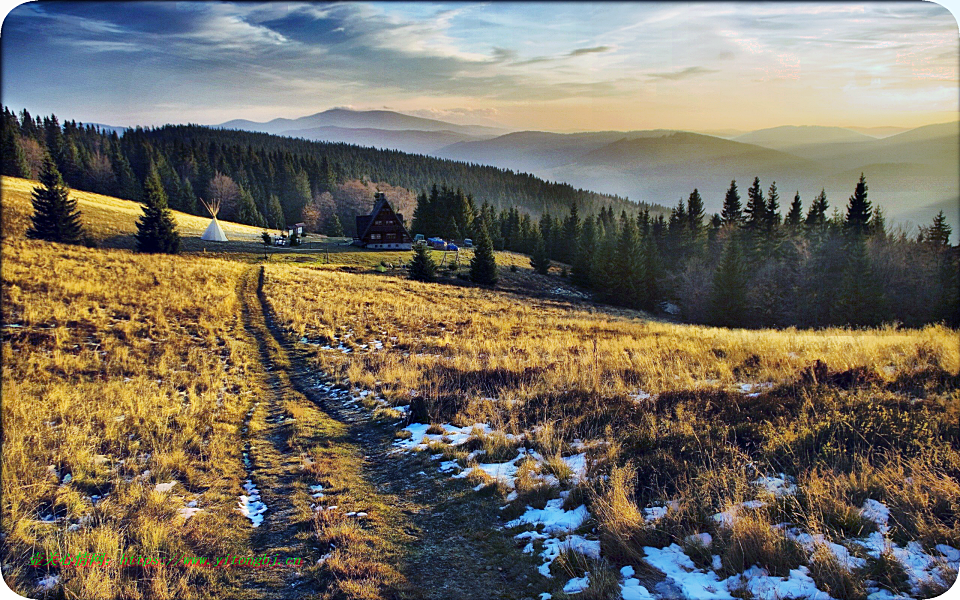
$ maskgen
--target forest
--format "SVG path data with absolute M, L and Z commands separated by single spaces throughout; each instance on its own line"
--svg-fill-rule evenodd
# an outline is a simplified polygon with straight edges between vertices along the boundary
M 531 215 L 562 212 L 574 202 L 591 214 L 608 205 L 634 213 L 643 208 L 664 213 L 668 209 L 574 188 L 567 184 L 547 182 L 530 175 L 497 168 L 384 150 L 193 125 L 167 125 L 159 128 L 126 130 L 123 135 L 73 121 L 61 122 L 56 116 L 34 117 L 24 109 L 18 115 L 4 106 L 0 134 L 3 153 L 2 174 L 36 179 L 48 152 L 69 187 L 138 201 L 151 167 L 157 170 L 172 209 L 194 214 L 205 214 L 199 199 L 220 201 L 225 219 L 251 225 L 276 228 L 310 218 L 316 232 L 334 228 L 333 217 L 337 217 L 346 235 L 354 235 L 354 216 L 366 213 L 372 205 L 372 192 L 382 186 L 394 202 L 399 197 L 415 195 L 406 190 L 422 190 L 439 181 L 470 190 L 478 200 L 498 209 L 516 207 Z
M 489 203 L 477 208 L 469 194 L 441 186 L 419 196 L 412 224 L 412 232 L 456 238 L 477 231 L 475 220 L 483 220 L 495 248 L 530 254 L 533 266 L 544 275 L 550 272 L 551 262 L 558 261 L 560 276 L 569 276 L 573 283 L 593 292 L 598 301 L 651 311 L 665 310 L 691 322 L 733 327 L 782 327 L 877 326 L 889 322 L 913 327 L 932 322 L 960 323 L 958 312 L 958 276 L 960 248 L 950 245 L 951 228 L 942 212 L 931 222 L 914 233 L 887 225 L 882 207 L 871 205 L 866 178 L 859 177 L 844 208 L 832 207 L 823 191 L 805 208 L 798 192 L 782 214 L 779 191 L 773 182 L 765 192 L 756 177 L 742 201 L 736 181 L 731 182 L 720 214 L 706 216 L 703 200 L 696 189 L 665 216 L 643 209 L 634 216 L 623 209 L 618 216 L 611 205 L 583 218 L 576 203 L 562 216 L 545 213 L 536 220 L 514 208 L 497 211 Z

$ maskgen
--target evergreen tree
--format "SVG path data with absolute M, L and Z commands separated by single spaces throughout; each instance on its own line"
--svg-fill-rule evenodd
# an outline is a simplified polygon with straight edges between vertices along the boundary
M 643 260 L 641 248 L 635 221 L 623 215 L 619 239 L 615 259 L 618 277 L 615 286 L 618 303 L 630 307 L 637 308 L 641 305 L 643 278 Z
M 833 323 L 860 326 L 876 326 L 881 324 L 886 314 L 886 308 L 882 289 L 877 280 L 867 250 L 867 244 L 864 236 L 855 236 L 845 247 L 847 263 L 841 280 L 838 301 L 834 309 Z
M 829 204 L 824 190 L 822 190 L 812 203 L 806 217 L 806 227 L 810 230 L 820 230 L 827 224 L 827 212 L 829 209 Z
M 660 300 L 661 294 L 660 283 L 664 275 L 657 244 L 652 235 L 648 235 L 643 238 L 641 260 L 641 272 L 642 276 L 639 295 L 639 301 L 640 307 L 646 310 L 655 310 Z
M 937 249 L 948 248 L 950 244 L 949 240 L 952 233 L 952 228 L 947 221 L 942 209 L 934 218 L 931 226 L 921 226 L 918 241 L 929 245 Z
M 747 229 L 755 232 L 764 229 L 768 219 L 767 214 L 767 204 L 764 199 L 759 178 L 757 176 L 752 185 L 748 190 L 748 201 L 744 210 L 745 222 L 745 226 Z
M 734 236 L 728 241 L 722 258 L 714 277 L 711 296 L 711 321 L 717 325 L 729 327 L 737 326 L 743 323 L 746 304 L 746 279 L 744 263 L 738 240 Z
M 29 238 L 65 243 L 78 243 L 84 235 L 76 200 L 70 197 L 69 190 L 66 186 L 52 158 L 48 154 L 44 160 L 43 167 L 39 176 L 41 186 L 34 188 L 32 195 L 33 213 L 31 226 L 27 232 Z
M 136 238 L 138 251 L 148 253 L 165 253 L 174 254 L 179 251 L 180 239 L 172 214 L 167 203 L 167 197 L 156 169 L 151 166 L 149 174 L 144 183 L 142 196 L 144 204 L 143 214 L 137 223 L 137 230 Z
M 411 262 L 409 272 L 409 278 L 415 280 L 429 282 L 436 280 L 436 274 L 437 266 L 426 246 L 422 244 L 418 244 L 413 247 L 414 252 L 414 256 Z
M 868 230 L 869 234 L 874 237 L 880 239 L 886 239 L 886 229 L 885 214 L 881 206 L 878 205 L 874 210 L 869 223 Z
M 704 226 L 703 221 L 705 214 L 703 201 L 696 187 L 688 198 L 686 214 L 688 222 L 688 229 L 693 240 L 699 239 Z
M 764 223 L 765 229 L 768 233 L 775 231 L 780 225 L 781 219 L 778 190 L 774 181 L 768 191 Z
M 533 253 L 531 257 L 531 265 L 537 273 L 544 275 L 548 274 L 551 263 L 549 256 L 547 253 L 545 244 L 542 237 L 537 231 L 534 241 L 535 245 Z
M 797 191 L 785 220 L 785 225 L 794 231 L 799 229 L 803 219 L 802 208 L 802 203 L 799 192 Z
M 485 285 L 496 285 L 498 278 L 497 268 L 491 240 L 485 224 L 481 224 L 475 241 L 475 253 L 471 263 L 470 275 L 472 281 Z
M 344 237 L 344 231 L 339 217 L 335 214 L 332 214 L 327 220 L 325 224 L 325 235 L 332 237 Z
M 236 221 L 240 223 L 251 225 L 258 227 L 266 227 L 266 221 L 257 208 L 256 204 L 251 194 L 243 187 L 239 185 L 239 196 L 236 213 Z
M 283 209 L 277 195 L 271 194 L 267 203 L 265 216 L 268 226 L 274 229 L 282 229 L 286 225 Z
M 595 263 L 599 243 L 598 226 L 598 220 L 593 217 L 588 217 L 583 224 L 576 254 L 576 258 L 572 267 L 571 278 L 574 284 L 589 289 L 593 289 L 597 282 L 597 271 Z
M 868 189 L 864 175 L 862 173 L 856 187 L 854 194 L 850 197 L 847 208 L 846 217 L 843 223 L 844 230 L 855 235 L 864 235 L 869 233 L 869 223 L 872 213 L 871 204 L 867 197 Z
M 562 243 L 561 241 L 560 252 L 561 261 L 571 264 L 575 257 L 577 242 L 580 236 L 581 223 L 577 206 L 575 203 L 570 206 L 570 212 L 563 225 Z
M 2 138 L 0 141 L 0 160 L 2 160 L 2 166 L 0 166 L 0 171 L 4 175 L 23 178 L 29 178 L 30 174 L 30 169 L 28 164 L 16 130 L 9 125 L 5 125 L 3 129 Z M 16 118 L 10 115 L 11 119 L 15 122 Z
M 740 225 L 742 218 L 742 211 L 741 200 L 737 188 L 735 180 L 732 180 L 729 188 L 725 196 L 721 216 L 724 225 Z

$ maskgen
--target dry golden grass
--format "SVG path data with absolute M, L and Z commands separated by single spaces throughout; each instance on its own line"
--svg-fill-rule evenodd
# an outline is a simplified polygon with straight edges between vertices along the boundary
M 242 265 L 220 261 L 144 256 L 34 242 L 5 240 L 3 244 L 3 515 L 6 561 L 16 566 L 6 581 L 30 595 L 28 584 L 39 574 L 26 565 L 32 551 L 70 553 L 100 550 L 111 556 L 134 553 L 145 556 L 218 555 L 245 547 L 247 525 L 234 509 L 240 489 L 240 423 L 254 392 L 254 359 L 240 323 L 235 289 Z M 168 569 L 146 577 L 134 571 L 114 569 L 64 569 L 61 581 L 69 592 L 85 598 L 178 597 L 205 575 Z M 194 499 L 204 509 L 185 522 L 176 510 Z M 169 493 L 154 492 L 156 483 L 178 481 Z M 40 518 L 53 514 L 56 523 L 42 523 Z M 68 485 L 60 482 L 68 473 L 73 479 Z
M 730 572 L 757 562 L 780 574 L 810 559 L 771 524 L 786 521 L 835 540 L 868 533 L 873 525 L 859 513 L 865 498 L 878 499 L 891 507 L 891 539 L 900 543 L 917 539 L 928 549 L 939 543 L 960 544 L 960 490 L 955 483 L 960 470 L 960 394 L 957 390 L 960 355 L 956 331 L 936 325 L 916 330 L 888 327 L 871 330 L 733 330 L 655 322 L 628 311 L 599 309 L 496 291 L 412 282 L 404 279 L 270 264 L 264 281 L 268 302 L 291 337 L 334 349 L 315 348 L 316 367 L 352 384 L 371 389 L 398 405 L 409 404 L 415 419 L 463 426 L 482 421 L 505 433 L 525 434 L 526 444 L 548 458 L 543 471 L 573 452 L 573 439 L 601 441 L 586 452 L 611 479 L 587 496 L 600 525 L 604 556 L 624 563 L 642 558 L 644 545 L 682 544 L 689 533 L 711 532 Z M 711 515 L 764 494 L 751 482 L 759 475 L 783 471 L 797 478 L 801 492 L 796 498 L 767 498 L 768 506 L 729 531 L 716 524 Z M 654 527 L 644 522 L 641 507 L 670 500 L 677 502 Z M 547 493 L 520 479 L 520 502 L 542 502 Z M 830 585 L 855 598 L 857 584 L 834 579 Z M 433 448 L 451 460 L 464 451 Z M 826 581 L 831 566 L 821 561 L 821 573 Z M 765 384 L 746 391 L 740 384 Z
M 136 232 L 136 223 L 142 213 L 142 205 L 136 202 L 72 189 L 69 195 L 77 200 L 84 227 L 97 241 L 103 241 L 118 237 L 128 237 Z M 29 226 L 29 218 L 32 213 L 31 194 L 39 182 L 13 177 L 3 176 L 1 181 L 4 207 L 3 237 L 21 237 Z M 210 218 L 172 211 L 179 230 L 184 237 L 199 238 L 210 223 Z M 259 242 L 262 228 L 220 220 L 221 227 L 229 239 Z

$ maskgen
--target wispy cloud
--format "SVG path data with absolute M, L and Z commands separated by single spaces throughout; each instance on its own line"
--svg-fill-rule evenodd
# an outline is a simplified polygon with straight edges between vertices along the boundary
M 652 73 L 647 76 L 654 79 L 661 79 L 673 81 L 677 81 L 708 74 L 720 72 L 719 70 L 706 68 L 699 66 L 695 66 L 669 72 Z
M 956 110 L 960 52 L 955 21 L 944 9 L 932 3 L 816 3 L 812 2 L 664 4 L 411 3 L 83 2 L 47 2 L 17 6 L 4 24 L 2 63 L 5 102 L 103 122 L 189 120 L 214 123 L 236 117 L 263 119 L 298 116 L 340 104 L 372 109 L 387 104 L 399 110 L 436 118 L 497 120 L 519 126 L 635 129 L 650 126 L 695 127 L 695 119 L 711 119 L 710 127 L 749 127 L 809 120 L 852 123 L 861 120 L 900 123 L 909 89 L 910 119 Z M 866 87 L 899 92 L 870 98 L 868 113 L 858 96 Z

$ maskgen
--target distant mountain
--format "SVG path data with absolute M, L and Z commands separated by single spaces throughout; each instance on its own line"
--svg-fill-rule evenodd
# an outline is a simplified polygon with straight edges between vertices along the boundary
M 911 128 L 889 126 L 873 127 L 856 127 L 853 126 L 844 128 L 869 136 L 880 139 L 908 131 Z
M 338 108 L 295 119 L 278 118 L 267 122 L 256 122 L 242 119 L 229 121 L 215 126 L 221 128 L 286 135 L 290 131 L 299 131 L 321 127 L 332 127 L 389 130 L 448 131 L 470 136 L 492 136 L 502 134 L 504 130 L 484 126 L 468 125 L 464 126 L 437 120 L 411 116 L 386 110 L 359 111 Z
M 723 196 L 732 179 L 736 179 L 743 198 L 754 177 L 760 177 L 764 190 L 776 180 L 784 209 L 798 190 L 806 208 L 821 188 L 826 190 L 831 206 L 843 208 L 861 172 L 867 176 L 870 198 L 884 207 L 891 221 L 926 218 L 933 207 L 960 203 L 960 125 L 955 122 L 918 128 L 879 139 L 848 129 L 836 127 L 778 127 L 743 134 L 732 140 L 710 135 L 664 130 L 563 134 L 529 131 L 512 133 L 485 140 L 454 143 L 435 152 L 435 156 L 528 172 L 538 177 L 642 201 L 672 205 L 698 187 L 710 212 L 720 211 Z M 947 213 L 955 230 L 960 230 L 958 210 Z
M 284 136 L 320 141 L 349 144 L 395 150 L 415 154 L 428 154 L 448 145 L 461 142 L 479 140 L 483 138 L 447 130 L 439 131 L 374 129 L 370 128 L 350 128 L 326 126 L 299 130 L 294 129 L 282 132 Z
M 652 130 L 648 131 L 611 131 L 565 134 L 536 131 L 528 131 L 509 133 L 489 140 L 456 143 L 436 151 L 435 156 L 471 163 L 484 164 L 526 172 L 533 172 L 574 162 L 588 153 L 619 140 L 641 137 L 653 137 L 668 134 L 671 130 Z
M 798 146 L 805 146 L 810 144 L 867 142 L 876 139 L 870 136 L 847 129 L 836 127 L 808 126 L 782 126 L 773 128 L 763 129 L 744 134 L 733 138 L 736 141 L 761 146 L 778 150 L 786 150 Z
M 83 126 L 93 126 L 98 128 L 102 131 L 109 133 L 116 133 L 122 136 L 124 132 L 128 129 L 128 127 L 120 126 L 115 126 L 98 123 L 84 123 Z

